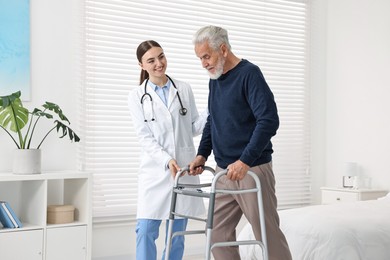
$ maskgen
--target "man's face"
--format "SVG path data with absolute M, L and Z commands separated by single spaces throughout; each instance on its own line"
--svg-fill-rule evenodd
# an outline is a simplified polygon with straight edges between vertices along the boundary
M 214 50 L 210 47 L 208 41 L 198 44 L 195 45 L 195 52 L 197 57 L 201 60 L 202 66 L 204 68 L 207 70 L 211 79 L 217 79 L 223 74 L 224 70 L 225 59 L 224 57 L 221 49 L 215 50 Z

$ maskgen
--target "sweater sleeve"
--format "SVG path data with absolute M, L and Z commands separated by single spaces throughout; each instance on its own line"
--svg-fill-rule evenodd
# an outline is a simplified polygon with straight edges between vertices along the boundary
M 252 166 L 256 159 L 260 158 L 264 150 L 269 147 L 271 138 L 275 135 L 279 125 L 279 119 L 277 111 L 277 107 L 275 102 L 274 97 L 259 68 L 255 68 L 259 70 L 248 74 L 248 79 L 244 85 L 246 98 L 256 120 L 256 124 L 252 135 L 240 158 L 245 164 Z
M 197 155 L 200 155 L 207 159 L 208 157 L 211 153 L 212 149 L 211 130 L 211 116 L 209 112 L 207 107 L 207 111 L 204 111 L 203 116 L 207 119 L 204 127 L 201 140 L 198 148 L 198 152 Z M 209 102 L 208 107 L 210 107 L 210 97 L 209 95 L 208 102 Z

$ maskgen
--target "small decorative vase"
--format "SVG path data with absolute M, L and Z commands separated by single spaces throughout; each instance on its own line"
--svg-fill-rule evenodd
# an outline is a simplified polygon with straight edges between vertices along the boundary
M 14 151 L 13 160 L 13 173 L 16 174 L 40 174 L 41 172 L 41 150 L 39 149 L 17 149 Z

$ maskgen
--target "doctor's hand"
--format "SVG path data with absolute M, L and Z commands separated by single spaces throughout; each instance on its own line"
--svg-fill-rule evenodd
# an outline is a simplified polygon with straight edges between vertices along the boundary
M 203 156 L 199 155 L 190 163 L 189 168 L 189 175 L 198 175 L 202 173 L 203 171 L 203 167 L 200 166 L 204 166 L 206 162 L 206 160 Z
M 227 178 L 233 181 L 237 180 L 241 180 L 244 178 L 250 167 L 246 164 L 239 160 L 237 160 L 237 161 L 229 165 L 228 164 L 227 170 L 228 168 L 227 174 Z
M 180 171 L 180 168 L 175 159 L 172 159 L 168 162 L 168 166 L 170 170 L 172 177 L 175 179 L 177 172 Z

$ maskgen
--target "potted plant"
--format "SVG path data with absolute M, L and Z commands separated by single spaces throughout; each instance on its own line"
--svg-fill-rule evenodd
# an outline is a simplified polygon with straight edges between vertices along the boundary
M 71 141 L 77 142 L 81 141 L 79 137 L 69 126 L 70 122 L 68 119 L 63 113 L 62 109 L 57 105 L 50 102 L 46 102 L 42 105 L 42 109 L 36 108 L 31 112 L 26 108 L 24 107 L 20 98 L 21 92 L 19 91 L 7 96 L 0 96 L 0 127 L 9 135 L 16 146 L 16 153 L 28 153 L 33 155 L 38 161 L 32 162 L 36 164 L 31 167 L 36 169 L 23 168 L 22 163 L 23 157 L 14 157 L 14 173 L 40 173 L 40 148 L 43 142 L 46 140 L 47 136 L 55 130 L 59 133 L 61 138 L 68 136 Z M 37 125 L 41 119 L 53 120 L 54 126 L 49 129 L 44 136 L 40 138 L 37 147 L 32 147 L 32 141 Z M 28 162 L 34 159 L 27 159 Z M 15 132 L 16 137 L 12 136 Z

